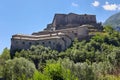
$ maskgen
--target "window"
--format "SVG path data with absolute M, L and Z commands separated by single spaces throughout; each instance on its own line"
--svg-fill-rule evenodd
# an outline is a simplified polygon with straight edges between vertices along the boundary
M 75 36 L 79 35 L 76 33 L 75 33 L 74 32 Z
M 51 41 L 49 41 L 49 44 L 51 44 Z
M 22 44 L 25 44 L 25 42 L 22 42 Z
M 29 46 L 30 45 L 33 43 L 29 42 Z
M 39 45 L 39 43 L 37 42 L 34 44 Z
M 43 45 L 46 43 L 42 42 Z
M 64 40 L 64 38 L 61 39 Z

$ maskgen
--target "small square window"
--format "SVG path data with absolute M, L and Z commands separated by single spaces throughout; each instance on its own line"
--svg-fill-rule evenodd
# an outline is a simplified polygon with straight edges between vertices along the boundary
M 42 42 L 43 45 L 46 43 Z
M 25 42 L 22 42 L 22 44 L 25 44 Z
M 30 45 L 33 43 L 29 42 L 29 46 Z
M 49 41 L 49 44 L 51 44 L 51 41 Z

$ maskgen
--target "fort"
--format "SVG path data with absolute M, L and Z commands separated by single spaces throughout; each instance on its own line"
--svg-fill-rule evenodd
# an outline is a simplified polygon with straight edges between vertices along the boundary
M 46 47 L 50 47 L 52 49 L 59 50 L 57 51 L 62 51 L 68 48 L 72 43 L 75 38 L 78 38 L 78 40 L 88 39 L 92 36 L 95 35 L 95 32 L 101 32 L 103 28 L 101 24 L 102 23 L 97 23 L 96 19 L 96 15 L 83 14 L 79 15 L 79 14 L 70 13 L 68 14 L 55 14 L 54 18 L 51 24 L 48 24 L 46 28 L 42 31 L 38 32 L 35 32 L 30 35 L 16 34 L 12 36 L 11 41 L 11 48 L 10 50 L 12 55 L 13 53 L 14 55 L 15 51 L 19 51 L 23 49 L 27 50 L 28 49 L 32 46 L 30 45 L 42 45 Z

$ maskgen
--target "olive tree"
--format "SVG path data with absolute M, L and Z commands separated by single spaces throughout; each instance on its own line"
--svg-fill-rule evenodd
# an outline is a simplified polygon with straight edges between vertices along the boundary
M 33 77 L 33 75 L 36 70 L 35 65 L 26 59 L 24 58 L 16 58 L 12 60 L 8 60 L 5 64 L 3 72 L 3 76 L 5 79 L 6 80 L 26 80 Z

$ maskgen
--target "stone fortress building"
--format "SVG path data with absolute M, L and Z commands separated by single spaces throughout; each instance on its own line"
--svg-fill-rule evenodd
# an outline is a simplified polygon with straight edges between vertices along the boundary
M 55 14 L 54 18 L 52 23 L 47 25 L 47 29 L 46 27 L 43 31 L 37 32 L 35 32 L 30 35 L 16 34 L 12 36 L 11 41 L 11 49 L 10 49 L 12 54 L 14 54 L 16 50 L 17 51 L 24 49 L 26 50 L 30 48 L 32 44 L 33 45 L 42 45 L 46 47 L 50 47 L 52 49 L 59 50 L 57 51 L 62 51 L 68 48 L 72 43 L 75 38 L 78 38 L 80 40 L 87 39 L 95 34 L 93 34 L 94 32 L 98 32 L 102 31 L 103 27 L 102 27 L 101 23 L 97 23 L 96 18 L 96 16 L 95 15 L 83 14 L 79 15 L 79 14 L 70 13 L 68 14 Z M 91 33 L 92 32 L 92 35 Z

